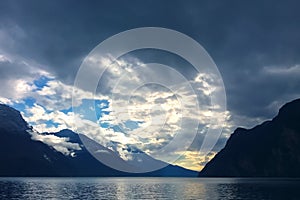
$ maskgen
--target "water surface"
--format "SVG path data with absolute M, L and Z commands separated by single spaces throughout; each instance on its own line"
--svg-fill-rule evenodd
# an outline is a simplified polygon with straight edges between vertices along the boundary
M 249 199 L 281 199 L 286 200 L 291 199 L 296 200 L 300 199 L 300 179 L 243 179 L 221 178 L 0 178 L 0 199 L 131 199 L 165 199 Z

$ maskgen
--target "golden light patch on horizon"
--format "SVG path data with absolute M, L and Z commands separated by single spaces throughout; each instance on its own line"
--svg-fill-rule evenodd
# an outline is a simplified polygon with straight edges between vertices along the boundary
M 186 151 L 179 159 L 172 163 L 175 165 L 178 165 L 187 169 L 193 170 L 196 171 L 200 171 L 204 168 L 205 164 L 211 160 L 216 154 L 216 152 L 211 152 L 207 155 L 201 155 L 201 153 L 197 151 Z

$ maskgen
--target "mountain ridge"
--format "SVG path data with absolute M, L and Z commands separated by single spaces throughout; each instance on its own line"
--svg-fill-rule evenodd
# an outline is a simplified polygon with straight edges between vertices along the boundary
M 104 147 L 91 139 L 81 134 L 76 133 L 68 129 L 62 130 L 56 133 L 38 133 L 34 131 L 22 117 L 20 112 L 9 106 L 0 103 L 0 176 L 10 176 L 14 177 L 18 176 L 25 177 L 32 177 L 36 176 L 49 177 L 65 177 L 73 176 L 77 177 L 86 176 L 112 177 L 119 176 L 166 176 L 181 177 L 179 176 L 193 177 L 197 177 L 197 172 L 180 167 L 179 166 L 169 165 L 164 168 L 152 172 L 135 174 L 133 173 L 127 173 L 113 169 L 99 162 L 86 148 L 81 141 L 82 137 L 90 141 L 98 148 L 110 151 Z M 71 144 L 79 143 L 80 151 L 77 146 L 72 150 L 74 154 L 65 155 L 64 153 L 60 152 L 52 146 L 38 139 L 43 136 L 46 136 L 64 138 L 68 138 L 67 142 Z

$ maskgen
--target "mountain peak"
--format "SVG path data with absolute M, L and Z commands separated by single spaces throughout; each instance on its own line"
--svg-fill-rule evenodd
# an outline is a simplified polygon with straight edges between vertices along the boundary
M 0 104 L 0 127 L 6 130 L 12 131 L 24 131 L 28 129 L 29 129 L 27 122 L 25 121 L 19 111 L 9 106 L 4 104 Z
M 279 111 L 278 116 L 275 117 L 274 120 L 275 121 L 279 123 L 281 123 L 285 126 L 286 126 L 300 130 L 300 122 L 299 124 L 300 117 L 300 99 L 296 99 L 296 100 L 290 102 L 281 107 Z
M 287 103 L 284 105 L 279 109 L 279 113 L 284 112 L 286 110 L 291 110 L 298 109 L 299 111 L 300 107 L 300 98 L 298 99 L 296 99 L 292 101 Z
M 69 129 L 62 129 L 64 130 L 59 130 L 61 131 L 54 133 L 50 133 L 53 134 L 59 137 L 64 137 L 69 138 L 69 142 L 77 143 L 82 144 L 82 142 L 78 133 L 76 133 Z

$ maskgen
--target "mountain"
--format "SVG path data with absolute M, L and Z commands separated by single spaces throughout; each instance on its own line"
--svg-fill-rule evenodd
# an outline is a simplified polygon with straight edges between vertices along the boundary
M 4 105 L 0 105 L 0 176 L 90 176 L 94 175 L 103 176 L 111 176 L 124 175 L 124 173 L 112 169 L 100 163 L 86 151 L 82 151 L 80 156 L 73 157 L 65 155 L 57 151 L 46 144 L 40 141 L 33 140 L 28 131 L 30 128 L 22 117 L 19 112 L 10 107 Z
M 132 163 L 127 162 L 120 158 L 116 152 L 110 150 L 84 135 L 75 133 L 70 130 L 65 130 L 55 133 L 37 133 L 29 126 L 18 111 L 6 105 L 0 104 L 0 176 L 102 176 L 189 176 L 197 176 L 197 172 L 185 169 L 177 166 L 169 165 L 159 170 L 152 172 L 135 174 L 122 172 L 111 168 L 103 164 L 88 152 L 91 151 L 97 151 L 96 157 L 101 156 L 114 163 L 121 164 L 126 167 L 132 167 Z M 47 144 L 47 140 L 40 139 L 48 137 L 55 137 L 63 142 L 60 146 Z M 68 153 L 63 145 L 74 148 Z M 149 156 L 148 159 L 155 163 L 157 161 Z M 89 143 L 88 150 L 83 144 L 82 139 L 85 144 Z
M 300 98 L 284 105 L 279 111 L 278 115 L 270 121 L 267 121 L 251 129 L 237 128 L 228 140 L 225 146 L 204 168 L 198 175 L 202 177 L 300 177 Z

